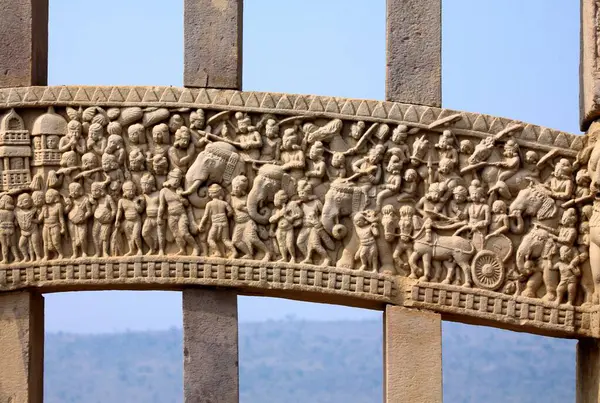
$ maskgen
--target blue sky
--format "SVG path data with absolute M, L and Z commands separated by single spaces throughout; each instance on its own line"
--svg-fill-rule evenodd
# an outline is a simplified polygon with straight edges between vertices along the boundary
M 571 0 L 445 0 L 443 4 L 443 107 L 513 118 L 578 134 L 579 2 Z M 356 98 L 383 99 L 385 84 L 385 0 L 245 0 L 244 20 L 244 57 L 243 90 L 253 90 L 343 96 Z M 50 0 L 50 33 L 49 84 L 122 85 L 182 85 L 183 63 L 183 0 Z M 92 332 L 155 329 L 181 327 L 181 298 L 178 292 L 96 292 L 46 294 L 46 327 L 47 331 Z M 240 321 L 254 321 L 292 317 L 310 319 L 342 319 L 381 318 L 380 312 L 254 297 L 239 297 Z

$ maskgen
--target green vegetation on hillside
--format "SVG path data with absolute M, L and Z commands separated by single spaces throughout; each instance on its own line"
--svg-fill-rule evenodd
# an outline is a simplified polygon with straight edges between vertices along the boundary
M 382 327 L 379 321 L 313 322 L 289 320 L 240 325 L 240 390 L 242 403 L 294 402 L 329 403 L 382 402 Z M 49 334 L 46 338 L 45 397 L 46 403 L 147 402 L 182 402 L 182 335 L 180 329 L 160 332 L 136 332 L 106 335 Z M 443 340 L 444 400 L 451 403 L 476 402 L 562 403 L 574 401 L 575 379 L 575 350 L 573 341 L 553 339 L 484 328 L 445 323 Z

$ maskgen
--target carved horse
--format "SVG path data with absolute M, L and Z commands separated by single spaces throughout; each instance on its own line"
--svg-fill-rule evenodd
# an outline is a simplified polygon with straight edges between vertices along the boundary
M 449 270 L 448 278 L 452 277 L 455 263 L 463 270 L 464 287 L 471 287 L 472 283 L 470 267 L 470 261 L 472 256 L 476 251 L 470 240 L 457 235 L 443 236 L 432 234 L 431 240 L 425 239 L 425 226 L 416 235 L 414 239 L 413 252 L 409 259 L 409 264 L 413 273 L 418 272 L 418 261 L 422 260 L 424 273 L 420 280 L 423 281 L 429 281 L 433 278 L 437 278 L 440 273 L 436 273 L 433 277 L 431 268 L 432 264 L 439 270 L 440 262 L 444 264 Z

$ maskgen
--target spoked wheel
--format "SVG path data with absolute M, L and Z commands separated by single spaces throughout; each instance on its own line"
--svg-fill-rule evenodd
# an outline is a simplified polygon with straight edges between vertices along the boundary
M 501 287 L 505 279 L 505 271 L 501 259 L 493 252 L 488 250 L 484 250 L 477 253 L 473 259 L 471 267 L 472 274 L 475 285 L 481 288 L 491 290 L 496 290 Z

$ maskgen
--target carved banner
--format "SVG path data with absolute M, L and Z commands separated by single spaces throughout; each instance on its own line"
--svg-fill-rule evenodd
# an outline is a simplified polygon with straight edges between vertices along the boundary
M 599 180 L 593 138 L 585 148 L 585 138 L 502 118 L 407 104 L 297 95 L 155 87 L 34 87 L 0 90 L 0 169 L 2 193 L 0 197 L 0 291 L 39 286 L 48 290 L 115 288 L 176 288 L 190 284 L 238 287 L 249 292 L 372 307 L 390 303 L 439 311 L 454 319 L 567 337 L 598 336 L 598 269 L 590 266 L 589 254 L 595 255 L 595 208 L 592 204 Z

